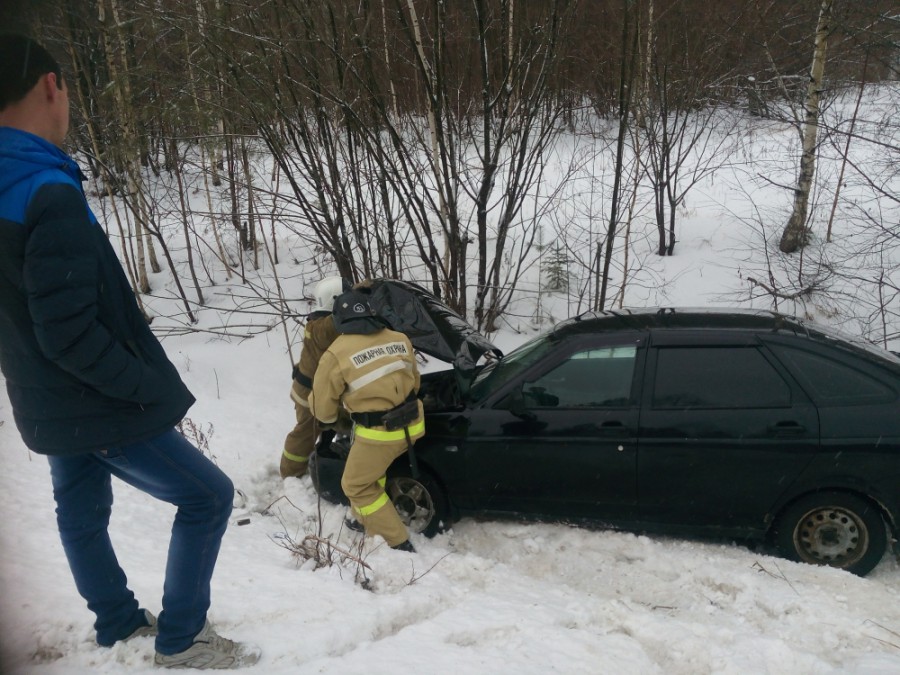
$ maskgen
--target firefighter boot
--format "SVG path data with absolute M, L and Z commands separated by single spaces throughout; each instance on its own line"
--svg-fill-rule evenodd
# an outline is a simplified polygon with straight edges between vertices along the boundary
M 416 550 L 410 541 L 406 539 L 406 541 L 391 547 L 392 549 L 412 553 L 416 553 Z
M 292 455 L 289 457 L 285 451 L 282 455 L 280 462 L 280 474 L 282 478 L 295 477 L 299 478 L 306 474 L 308 469 L 308 458 L 302 458 L 296 455 Z

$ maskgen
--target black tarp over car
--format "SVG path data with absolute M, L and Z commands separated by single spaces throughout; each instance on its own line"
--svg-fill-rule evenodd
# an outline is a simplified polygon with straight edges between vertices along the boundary
M 372 282 L 370 288 L 370 307 L 394 329 L 407 335 L 415 349 L 453 365 L 461 386 L 465 390 L 479 359 L 487 353 L 501 358 L 502 352 L 472 327 L 459 315 L 422 287 L 406 281 L 380 279 Z

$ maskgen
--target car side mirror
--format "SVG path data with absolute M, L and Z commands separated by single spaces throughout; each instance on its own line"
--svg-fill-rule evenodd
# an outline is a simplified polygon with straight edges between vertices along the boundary
M 513 391 L 504 401 L 505 407 L 515 416 L 527 421 L 532 421 L 536 419 L 536 415 L 527 409 L 522 389 L 520 387 Z

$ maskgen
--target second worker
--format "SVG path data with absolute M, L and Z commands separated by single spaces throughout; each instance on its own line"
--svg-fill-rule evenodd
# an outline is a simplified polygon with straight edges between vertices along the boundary
M 342 405 L 350 413 L 354 423 L 351 447 L 341 483 L 354 515 L 364 527 L 367 536 L 380 535 L 394 549 L 414 551 L 406 528 L 385 491 L 386 472 L 391 463 L 425 433 L 423 406 L 416 396 L 421 383 L 412 345 L 406 335 L 389 329 L 370 307 L 365 293 L 356 289 L 341 294 L 334 302 L 333 317 L 338 336 L 321 358 L 314 377 L 309 403 L 314 416 L 324 424 L 335 423 Z

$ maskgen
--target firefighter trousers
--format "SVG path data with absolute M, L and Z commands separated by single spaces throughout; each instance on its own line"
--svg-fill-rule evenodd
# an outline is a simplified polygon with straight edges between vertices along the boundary
M 282 478 L 305 475 L 308 468 L 308 459 L 315 447 L 315 442 L 318 435 L 317 423 L 309 408 L 308 399 L 309 389 L 294 381 L 291 396 L 295 407 L 296 425 L 286 436 L 280 464 L 280 473 Z
M 393 461 L 407 450 L 407 443 L 405 439 L 397 441 L 378 441 L 361 438 L 355 433 L 341 482 L 342 488 L 351 505 L 354 515 L 365 528 L 366 536 L 381 535 L 390 546 L 394 547 L 408 540 L 408 533 L 405 526 L 385 491 L 386 471 Z

